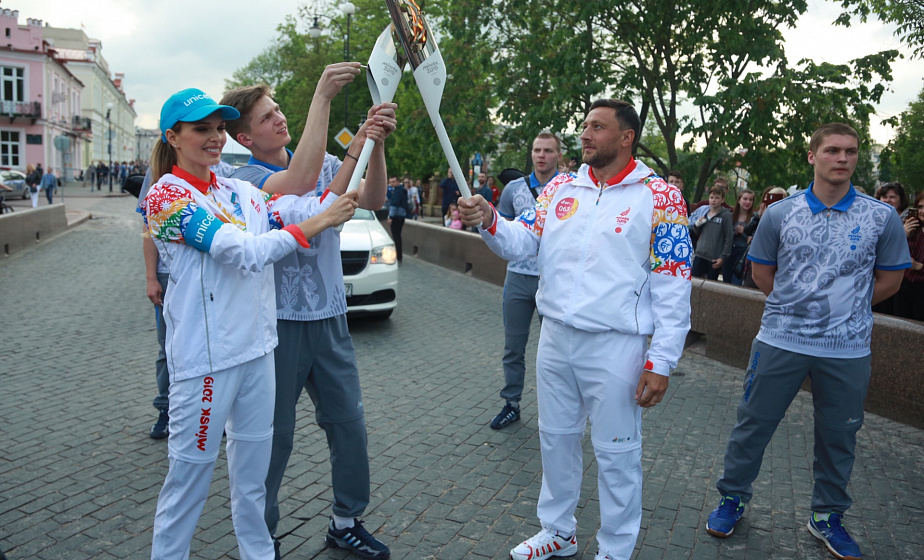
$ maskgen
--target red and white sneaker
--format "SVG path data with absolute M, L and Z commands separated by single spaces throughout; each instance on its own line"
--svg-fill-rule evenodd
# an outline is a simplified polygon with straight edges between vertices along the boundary
M 541 560 L 553 557 L 566 557 L 575 555 L 577 551 L 576 534 L 569 537 L 562 536 L 558 532 L 542 529 L 539 533 L 525 541 L 510 551 L 510 560 Z

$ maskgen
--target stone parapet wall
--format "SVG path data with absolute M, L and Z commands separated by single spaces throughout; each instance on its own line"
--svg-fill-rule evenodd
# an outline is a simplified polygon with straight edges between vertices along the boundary
M 48 206 L 41 206 L 37 208 L 17 211 L 0 215 L 0 247 L 3 256 L 9 256 L 43 241 L 48 240 L 67 229 L 67 221 L 64 204 L 58 203 Z
M 872 344 L 872 375 L 867 402 L 867 410 L 894 420 L 924 428 L 924 324 L 875 314 Z M 741 368 L 743 377 L 752 342 L 758 331 L 765 298 L 760 291 L 695 278 L 691 298 L 691 338 L 704 338 L 706 356 Z M 406 221 L 403 233 L 405 254 L 499 285 L 503 285 L 507 263 L 490 251 L 478 235 L 420 222 Z

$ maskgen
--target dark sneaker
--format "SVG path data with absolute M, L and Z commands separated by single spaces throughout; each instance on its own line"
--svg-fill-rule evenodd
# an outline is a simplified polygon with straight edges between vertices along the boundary
M 709 516 L 706 527 L 709 534 L 721 538 L 725 538 L 729 536 L 733 533 L 735 524 L 739 521 L 743 514 L 745 507 L 741 502 L 741 498 L 737 496 L 724 496 L 721 500 L 719 505 Z
M 152 427 L 150 431 L 150 438 L 157 440 L 167 438 L 169 434 L 169 418 L 168 409 L 160 410 L 159 416 L 156 422 Z
M 518 407 L 514 407 L 510 402 L 507 402 L 500 413 L 494 417 L 490 425 L 492 429 L 497 430 L 501 429 L 520 419 L 520 412 Z
M 831 553 L 837 558 L 847 560 L 860 560 L 862 555 L 858 545 L 850 536 L 843 527 L 841 514 L 831 513 L 826 520 L 822 519 L 826 514 L 813 513 L 807 526 L 811 534 L 823 542 Z
M 337 530 L 331 518 L 325 541 L 328 546 L 341 548 L 349 550 L 364 558 L 379 560 L 385 560 L 390 558 L 390 550 L 366 530 L 358 519 L 354 519 L 354 526 L 343 530 Z

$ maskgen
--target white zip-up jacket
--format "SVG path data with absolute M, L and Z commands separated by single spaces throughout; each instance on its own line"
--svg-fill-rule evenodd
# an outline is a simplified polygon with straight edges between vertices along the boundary
M 587 164 L 581 167 L 576 178 L 561 175 L 547 185 L 533 207 L 511 222 L 501 219 L 495 209 L 493 226 L 480 232 L 490 248 L 505 260 L 518 260 L 537 254 L 540 279 L 536 302 L 541 315 L 579 330 L 598 332 L 611 330 L 628 334 L 653 335 L 644 369 L 666 376 L 679 360 L 690 325 L 691 261 L 692 248 L 687 225 L 686 206 L 680 191 L 656 175 L 644 163 L 632 160 L 621 173 L 606 183 L 597 182 Z
M 174 166 L 173 173 L 164 176 L 153 186 L 142 204 L 142 215 L 162 261 L 170 272 L 164 307 L 164 317 L 167 329 L 166 350 L 171 381 L 189 379 L 233 367 L 269 353 L 277 346 L 275 295 L 272 263 L 309 242 L 295 224 L 322 211 L 337 198 L 333 194 L 320 198 L 270 195 L 243 181 L 214 177 L 208 185 Z

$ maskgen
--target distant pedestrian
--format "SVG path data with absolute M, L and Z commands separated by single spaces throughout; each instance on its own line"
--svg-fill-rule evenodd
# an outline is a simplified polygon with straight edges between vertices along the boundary
M 732 251 L 734 233 L 731 212 L 723 207 L 724 191 L 718 187 L 713 187 L 709 193 L 709 203 L 708 210 L 697 219 L 690 228 L 690 232 L 698 237 L 692 269 L 692 276 L 717 280 L 724 262 L 728 260 Z
M 410 183 L 410 179 L 405 179 L 405 183 L 397 183 L 393 189 L 389 197 L 389 206 L 388 223 L 390 227 L 392 238 L 395 244 L 398 264 L 402 264 L 403 256 L 402 230 L 408 214 L 409 206 L 409 196 L 405 185 Z
M 26 170 L 26 175 L 25 182 L 28 188 L 31 197 L 32 207 L 35 208 L 38 206 L 39 192 L 39 188 L 42 178 L 42 174 L 32 164 L 28 164 Z
M 49 167 L 42 177 L 41 183 L 41 187 L 44 191 L 49 205 L 53 204 L 53 195 L 57 188 L 57 179 L 53 172 L 53 168 Z
M 413 184 L 410 178 L 405 178 L 403 182 L 406 190 L 408 191 L 408 218 L 415 220 L 418 219 L 421 203 L 420 191 L 419 187 Z
M 440 182 L 440 187 L 442 191 L 442 214 L 444 217 L 448 215 L 450 205 L 454 205 L 460 194 L 456 180 L 453 176 L 452 169 L 447 169 L 447 177 Z M 461 219 L 458 224 L 461 226 Z M 455 229 L 462 229 L 460 226 Z

